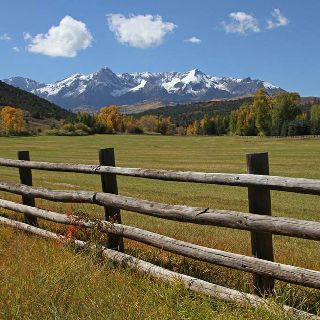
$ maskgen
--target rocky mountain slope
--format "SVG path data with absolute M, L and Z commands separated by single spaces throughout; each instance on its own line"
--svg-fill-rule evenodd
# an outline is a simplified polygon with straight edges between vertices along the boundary
M 265 88 L 270 95 L 284 90 L 266 81 L 250 79 L 252 78 L 239 79 L 228 77 L 216 77 L 205 74 L 199 70 L 195 69 L 187 72 L 168 72 L 152 73 L 148 72 L 128 74 L 128 73 L 116 74 L 106 67 L 98 71 L 87 75 L 78 73 L 64 79 L 51 84 L 43 84 L 30 79 L 19 77 L 15 77 L 3 80 L 4 82 L 35 94 L 39 96 L 64 107 L 72 109 L 84 106 L 96 109 L 104 105 L 114 104 L 121 105 L 128 105 L 153 101 L 158 101 L 164 104 L 173 103 L 179 103 L 195 101 L 202 101 L 216 99 L 227 99 L 235 97 L 245 96 L 253 94 L 258 88 Z

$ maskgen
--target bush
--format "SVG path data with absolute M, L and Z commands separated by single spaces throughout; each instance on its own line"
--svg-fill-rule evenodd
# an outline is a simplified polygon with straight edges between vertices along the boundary
M 100 122 L 96 122 L 94 126 L 93 131 L 94 133 L 103 134 L 110 134 L 114 133 L 112 129 L 108 127 L 104 124 Z
M 86 131 L 80 129 L 76 129 L 78 130 L 75 130 L 74 135 L 79 136 L 85 136 L 90 134 Z
M 81 130 L 69 131 L 62 129 L 54 129 L 46 131 L 47 135 L 56 136 L 84 136 L 88 135 L 88 132 Z
M 143 129 L 136 125 L 130 125 L 132 126 L 128 126 L 127 129 L 127 133 L 134 134 L 142 134 L 144 133 Z
M 4 137 L 17 136 L 31 136 L 35 134 L 33 132 L 25 131 L 12 133 L 8 133 L 1 131 L 0 132 L 0 136 Z
M 78 123 L 77 123 L 74 125 L 75 131 L 81 131 L 85 132 L 89 134 L 92 132 L 91 128 L 88 128 L 90 127 L 85 124 L 80 122 Z
M 65 124 L 61 127 L 61 131 L 62 130 L 70 132 L 74 132 L 76 130 L 74 125 L 71 123 L 67 123 Z
M 309 122 L 297 119 L 293 121 L 292 120 L 289 124 L 288 131 L 288 136 L 305 135 L 311 134 L 310 133 L 310 127 Z

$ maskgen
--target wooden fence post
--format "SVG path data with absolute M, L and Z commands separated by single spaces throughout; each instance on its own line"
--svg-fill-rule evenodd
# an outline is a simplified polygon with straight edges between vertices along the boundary
M 25 185 L 32 186 L 32 173 L 31 169 L 27 168 L 19 168 L 20 183 Z M 23 195 L 22 198 L 22 204 L 30 206 L 35 207 L 35 201 L 34 197 L 30 196 Z M 30 161 L 30 158 L 29 151 L 18 151 L 17 154 L 18 160 Z M 37 226 L 37 218 L 31 215 L 27 214 L 25 214 L 25 222 L 30 225 Z
M 271 215 L 271 199 L 270 190 L 264 187 L 254 186 L 248 188 L 249 212 L 251 213 L 263 215 Z M 266 260 L 274 261 L 272 233 L 264 232 L 251 232 L 251 239 L 252 253 L 255 257 Z M 248 173 L 252 174 L 269 175 L 269 168 L 268 153 L 252 153 L 246 155 L 247 161 L 247 169 Z M 256 293 L 260 295 L 266 295 L 271 294 L 274 288 L 274 278 L 257 275 L 253 275 L 254 288 Z
M 102 173 L 101 176 L 102 191 L 106 193 L 118 194 L 117 178 L 115 174 L 106 173 Z M 99 161 L 100 165 L 105 166 L 115 166 L 115 159 L 114 148 L 104 148 L 99 150 Z M 105 220 L 116 223 L 121 223 L 121 217 L 120 210 L 121 209 L 107 206 L 104 206 L 105 214 Z M 119 236 L 111 234 L 108 234 L 108 241 L 107 246 L 108 248 L 124 252 L 123 238 Z

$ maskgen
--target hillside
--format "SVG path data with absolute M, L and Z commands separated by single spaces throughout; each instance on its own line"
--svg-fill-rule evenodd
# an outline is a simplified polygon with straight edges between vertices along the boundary
M 8 105 L 20 108 L 27 112 L 27 116 L 37 119 L 45 119 L 52 118 L 58 120 L 63 119 L 67 119 L 73 116 L 73 113 L 60 107 L 57 105 L 35 95 L 18 88 L 12 86 L 0 81 L 0 106 Z
M 143 102 L 138 104 L 130 105 L 125 105 L 119 106 L 119 109 L 121 113 L 126 114 L 133 114 L 145 112 L 151 110 L 160 108 L 165 106 L 164 104 L 159 101 L 153 101 L 149 102 Z
M 174 106 L 167 106 L 138 113 L 134 114 L 134 116 L 139 118 L 145 115 L 151 115 L 167 117 L 171 117 L 174 123 L 180 126 L 185 126 L 194 121 L 195 120 L 200 120 L 206 115 L 211 116 L 221 114 L 227 115 L 232 111 L 238 109 L 242 104 L 251 102 L 253 98 L 251 97 L 244 97 L 244 98 L 228 100 L 216 100 L 203 102 L 199 102 L 186 104 L 178 104 Z

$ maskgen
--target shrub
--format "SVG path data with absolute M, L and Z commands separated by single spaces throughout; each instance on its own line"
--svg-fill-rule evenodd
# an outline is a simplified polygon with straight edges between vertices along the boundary
M 134 134 L 142 134 L 144 133 L 143 129 L 136 125 L 130 125 L 132 126 L 128 126 L 127 129 L 127 133 Z
M 64 124 L 61 128 L 62 130 L 70 132 L 74 132 L 76 130 L 75 126 L 71 123 L 68 123 Z
M 78 123 L 77 123 L 74 125 L 75 131 L 82 131 L 88 133 L 86 134 L 90 134 L 92 132 L 91 128 L 88 128 L 90 127 L 85 124 L 80 122 Z

